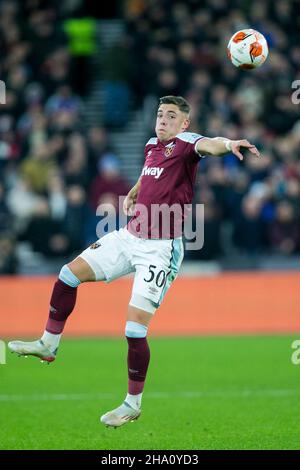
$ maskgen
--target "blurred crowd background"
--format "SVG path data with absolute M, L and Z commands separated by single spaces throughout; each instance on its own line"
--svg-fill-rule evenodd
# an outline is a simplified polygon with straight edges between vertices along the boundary
M 97 207 L 100 202 L 111 202 L 117 207 L 118 195 L 125 195 L 134 183 L 122 168 L 112 133 L 117 129 L 126 142 L 126 126 L 132 109 L 143 109 L 147 137 L 153 136 L 154 119 L 158 98 L 168 94 L 182 95 L 191 103 L 193 110 L 191 130 L 210 137 L 223 136 L 233 139 L 246 138 L 258 147 L 262 155 L 260 160 L 247 155 L 243 163 L 230 154 L 221 159 L 211 157 L 202 160 L 199 165 L 194 203 L 205 203 L 205 242 L 203 250 L 186 253 L 186 260 L 213 261 L 232 267 L 228 261 L 245 256 L 252 260 L 258 257 L 279 255 L 283 259 L 296 259 L 300 252 L 300 105 L 292 102 L 292 83 L 300 77 L 300 18 L 298 14 L 299 1 L 281 0 L 275 2 L 211 0 L 130 0 L 117 2 L 111 14 L 123 24 L 124 32 L 117 42 L 112 42 L 100 58 L 101 68 L 95 67 L 93 59 L 99 51 L 96 32 L 103 19 L 86 8 L 89 3 L 79 0 L 44 1 L 32 0 L 17 1 L 0 1 L 0 40 L 1 46 L 0 77 L 6 86 L 6 104 L 0 104 L 0 274 L 10 274 L 24 272 L 29 259 L 35 259 L 36 270 L 51 272 L 65 259 L 70 259 L 96 239 Z M 271 54 L 262 68 L 254 71 L 242 71 L 235 68 L 226 57 L 226 46 L 234 31 L 251 27 L 265 34 Z M 103 79 L 106 99 L 102 117 L 91 124 L 87 123 L 86 110 L 91 84 L 96 73 Z M 142 170 L 143 154 L 141 150 L 139 163 Z

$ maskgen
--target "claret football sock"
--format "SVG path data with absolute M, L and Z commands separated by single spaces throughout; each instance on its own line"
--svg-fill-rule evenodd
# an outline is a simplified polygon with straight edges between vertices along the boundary
M 128 345 L 128 355 L 127 359 L 128 367 L 128 393 L 127 397 L 135 396 L 137 397 L 134 402 L 140 405 L 142 393 L 144 388 L 145 381 L 148 367 L 150 359 L 150 351 L 148 343 L 146 338 L 135 338 L 127 337 Z M 134 401 L 129 398 L 132 403 Z
M 58 279 L 55 284 L 53 290 L 50 302 L 50 308 L 49 317 L 45 328 L 46 332 L 51 333 L 53 337 L 47 335 L 47 341 L 59 341 L 59 338 L 52 338 L 61 334 L 64 328 L 66 321 L 68 317 L 72 312 L 74 308 L 76 301 L 77 291 L 77 287 L 73 287 L 66 284 L 62 281 Z

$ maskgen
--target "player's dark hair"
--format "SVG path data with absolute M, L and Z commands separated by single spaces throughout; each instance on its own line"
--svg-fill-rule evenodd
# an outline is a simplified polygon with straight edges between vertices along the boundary
M 159 106 L 162 104 L 173 104 L 177 106 L 178 106 L 179 110 L 189 115 L 190 111 L 190 106 L 186 100 L 183 97 L 179 96 L 168 95 L 168 96 L 161 97 L 159 100 Z

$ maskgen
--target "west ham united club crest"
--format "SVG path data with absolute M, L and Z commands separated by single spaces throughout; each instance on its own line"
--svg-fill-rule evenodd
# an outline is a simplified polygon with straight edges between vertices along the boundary
M 93 243 L 91 246 L 90 244 L 90 249 L 96 249 L 101 246 L 101 243 L 100 242 L 97 242 Z
M 166 157 L 172 156 L 171 155 L 175 147 L 175 143 L 171 142 L 173 143 L 168 144 L 165 148 L 166 149 L 164 155 Z

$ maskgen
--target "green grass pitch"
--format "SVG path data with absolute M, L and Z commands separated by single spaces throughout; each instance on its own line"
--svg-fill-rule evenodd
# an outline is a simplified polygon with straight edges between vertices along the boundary
M 143 401 L 143 409 L 141 419 L 117 429 L 107 428 L 99 422 L 99 416 L 120 404 L 126 392 L 127 378 L 126 364 L 127 342 L 122 339 L 66 339 L 62 342 L 57 360 L 49 366 L 32 357 L 26 359 L 7 353 L 7 365 L 0 365 L 0 449 L 131 449 L 163 450 L 170 449 L 300 449 L 300 367 L 291 363 L 291 345 L 296 335 L 285 336 L 239 337 L 150 338 L 151 360 Z

